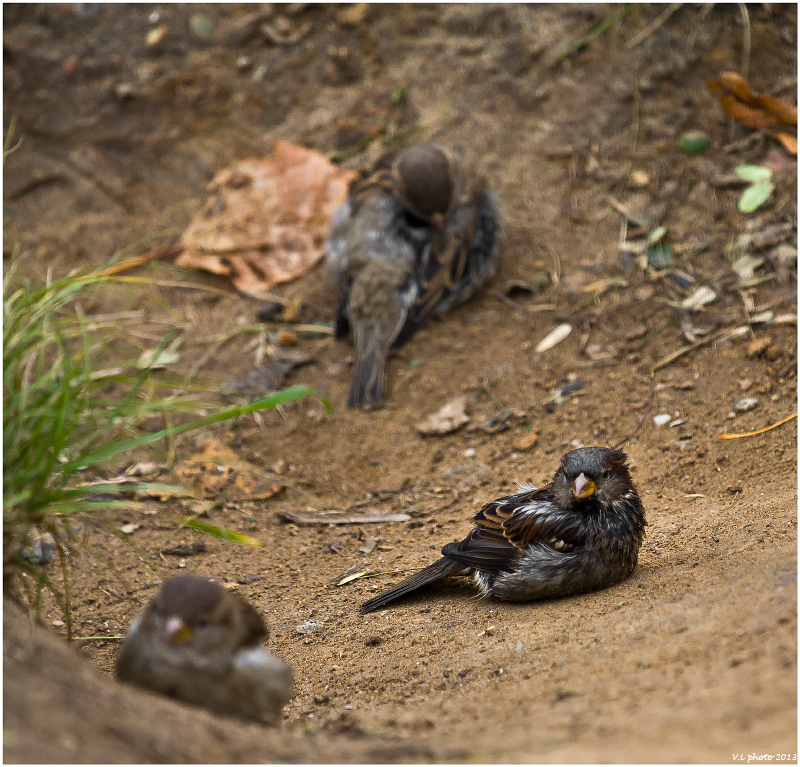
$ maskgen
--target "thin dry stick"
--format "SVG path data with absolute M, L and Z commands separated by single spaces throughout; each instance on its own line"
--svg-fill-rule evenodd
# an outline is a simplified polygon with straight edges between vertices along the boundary
M 651 374 L 653 374 L 658 370 L 668 365 L 688 353 L 704 345 L 720 339 L 725 335 L 730 332 L 729 329 L 724 329 L 687 347 L 678 350 L 668 355 L 657 363 L 651 369 Z
M 587 33 L 574 41 L 555 58 L 554 63 L 557 64 L 585 46 L 595 38 L 602 34 L 631 11 L 637 7 L 638 3 L 627 3 L 624 7 L 608 18 L 603 21 Z
M 769 431 L 784 424 L 793 419 L 799 415 L 795 413 L 769 426 L 752 432 L 731 434 L 721 434 L 719 439 L 735 439 L 755 436 Z
M 625 437 L 611 449 L 617 450 L 618 449 L 627 442 L 631 440 L 639 430 L 645 421 L 653 406 L 656 389 L 654 385 L 651 389 L 649 397 L 644 407 L 644 411 L 636 427 Z
M 744 28 L 743 33 L 743 47 L 741 73 L 744 79 L 748 78 L 752 39 L 751 26 L 749 12 L 745 3 L 737 3 L 742 19 Z
M 672 3 L 652 22 L 628 41 L 625 46 L 629 50 L 633 48 L 666 22 L 684 3 Z

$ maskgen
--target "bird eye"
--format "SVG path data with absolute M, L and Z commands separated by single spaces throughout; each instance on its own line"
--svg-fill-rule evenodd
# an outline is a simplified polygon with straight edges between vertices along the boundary
M 610 477 L 611 473 L 609 469 L 604 469 L 601 474 L 601 475 L 603 479 L 607 479 Z

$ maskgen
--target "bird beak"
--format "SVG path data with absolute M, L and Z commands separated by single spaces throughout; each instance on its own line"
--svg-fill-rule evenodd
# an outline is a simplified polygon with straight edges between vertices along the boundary
M 170 644 L 181 645 L 187 642 L 191 637 L 193 633 L 191 627 L 184 623 L 182 619 L 176 616 L 170 616 L 166 622 L 164 632 L 167 640 Z
M 577 499 L 585 499 L 593 495 L 596 488 L 594 481 L 586 477 L 582 472 L 574 481 L 572 487 L 573 496 Z

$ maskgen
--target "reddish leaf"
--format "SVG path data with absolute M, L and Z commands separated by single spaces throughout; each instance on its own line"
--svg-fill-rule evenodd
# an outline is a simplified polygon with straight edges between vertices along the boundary
M 345 200 L 349 183 L 356 174 L 340 169 L 319 153 L 284 141 L 277 141 L 271 157 L 244 159 L 217 174 L 208 188 L 212 195 L 181 237 L 183 252 L 176 262 L 179 267 L 197 268 L 232 277 L 235 286 L 242 292 L 256 294 L 266 291 L 276 283 L 293 279 L 304 273 L 322 257 L 331 217 L 338 206 Z

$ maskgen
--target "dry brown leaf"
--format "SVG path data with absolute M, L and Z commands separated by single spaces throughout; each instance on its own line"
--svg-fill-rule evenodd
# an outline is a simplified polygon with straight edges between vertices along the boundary
M 724 94 L 720 100 L 720 104 L 724 112 L 743 124 L 751 128 L 758 130 L 763 130 L 771 126 L 776 124 L 777 120 L 763 110 L 755 107 L 750 106 L 740 101 L 732 94 Z
M 727 114 L 748 127 L 758 130 L 765 130 L 774 126 L 785 128 L 797 125 L 797 107 L 784 99 L 767 94 L 758 95 L 753 92 L 746 80 L 736 73 L 723 71 L 717 79 L 708 83 L 709 89 L 724 93 L 720 98 L 720 105 Z M 790 154 L 797 154 L 797 138 L 783 131 L 772 133 Z
M 271 157 L 244 159 L 217 174 L 209 186 L 212 195 L 179 240 L 184 251 L 175 262 L 180 267 L 201 269 L 222 275 L 230 275 L 236 288 L 245 293 L 256 294 L 266 291 L 276 284 L 301 276 L 322 257 L 331 217 L 336 209 L 346 198 L 349 182 L 357 175 L 351 171 L 343 171 L 318 152 L 279 140 Z
M 708 83 L 709 88 L 716 91 L 730 91 L 739 99 L 747 104 L 756 105 L 757 99 L 746 80 L 737 73 L 727 71 L 720 74 L 717 80 Z
M 764 94 L 758 98 L 758 105 L 776 117 L 779 122 L 788 125 L 797 125 L 797 107 L 782 98 L 772 96 L 768 94 Z
M 798 145 L 797 138 L 788 134 L 781 132 L 776 132 L 774 136 L 790 154 L 797 155 L 798 151 Z

